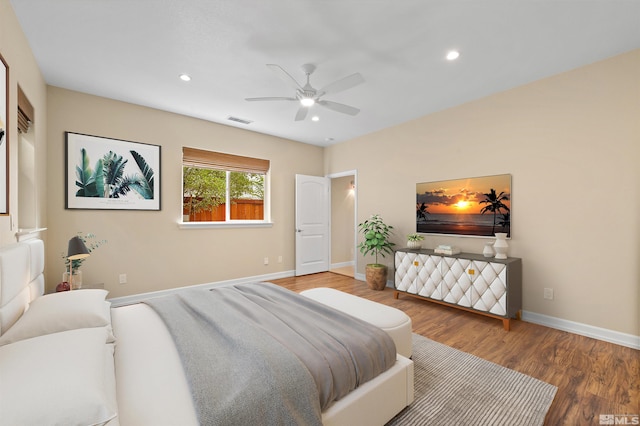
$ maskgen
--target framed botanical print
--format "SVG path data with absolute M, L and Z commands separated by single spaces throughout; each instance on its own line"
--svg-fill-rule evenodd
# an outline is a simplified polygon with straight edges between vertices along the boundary
M 66 132 L 66 209 L 150 210 L 160 210 L 160 146 L 70 132 Z

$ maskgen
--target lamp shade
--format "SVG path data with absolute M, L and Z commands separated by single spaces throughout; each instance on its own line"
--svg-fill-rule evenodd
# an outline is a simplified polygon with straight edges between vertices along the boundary
M 70 260 L 74 260 L 83 259 L 89 257 L 90 253 L 84 242 L 77 235 L 69 240 L 68 249 L 68 253 L 67 258 Z

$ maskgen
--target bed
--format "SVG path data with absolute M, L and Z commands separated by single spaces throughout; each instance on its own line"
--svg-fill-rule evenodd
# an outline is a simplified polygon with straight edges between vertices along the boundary
M 192 380 L 185 374 L 184 353 L 175 344 L 171 332 L 155 307 L 141 302 L 111 309 L 105 290 L 79 290 L 42 296 L 44 292 L 44 245 L 41 240 L 33 239 L 0 248 L 0 396 L 0 419 L 8 424 L 88 424 L 117 426 L 142 425 L 199 425 L 201 413 L 196 406 Z M 413 362 L 398 354 L 385 371 L 365 382 L 321 411 L 320 420 L 323 425 L 382 425 L 413 401 Z M 242 398 L 239 403 L 243 411 L 251 409 L 251 403 Z M 234 381 L 217 381 L 213 386 Z M 216 409 L 215 401 L 209 404 Z

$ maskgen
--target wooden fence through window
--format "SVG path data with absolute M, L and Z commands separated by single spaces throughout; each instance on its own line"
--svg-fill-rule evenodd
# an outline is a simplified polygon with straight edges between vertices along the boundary
M 230 207 L 230 220 L 264 220 L 264 200 L 242 199 L 232 200 Z M 205 221 L 225 221 L 225 217 L 226 203 L 223 203 L 209 211 L 202 211 L 190 214 L 188 220 L 192 222 Z M 183 211 L 183 215 L 187 216 L 188 212 L 186 207 L 189 201 L 189 197 L 184 197 Z

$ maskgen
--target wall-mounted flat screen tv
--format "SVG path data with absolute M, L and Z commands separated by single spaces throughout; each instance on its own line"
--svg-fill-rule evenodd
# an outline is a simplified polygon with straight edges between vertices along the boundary
M 416 229 L 418 233 L 489 237 L 497 233 L 507 233 L 511 238 L 511 174 L 506 174 L 499 175 L 420 183 L 416 183 Z

